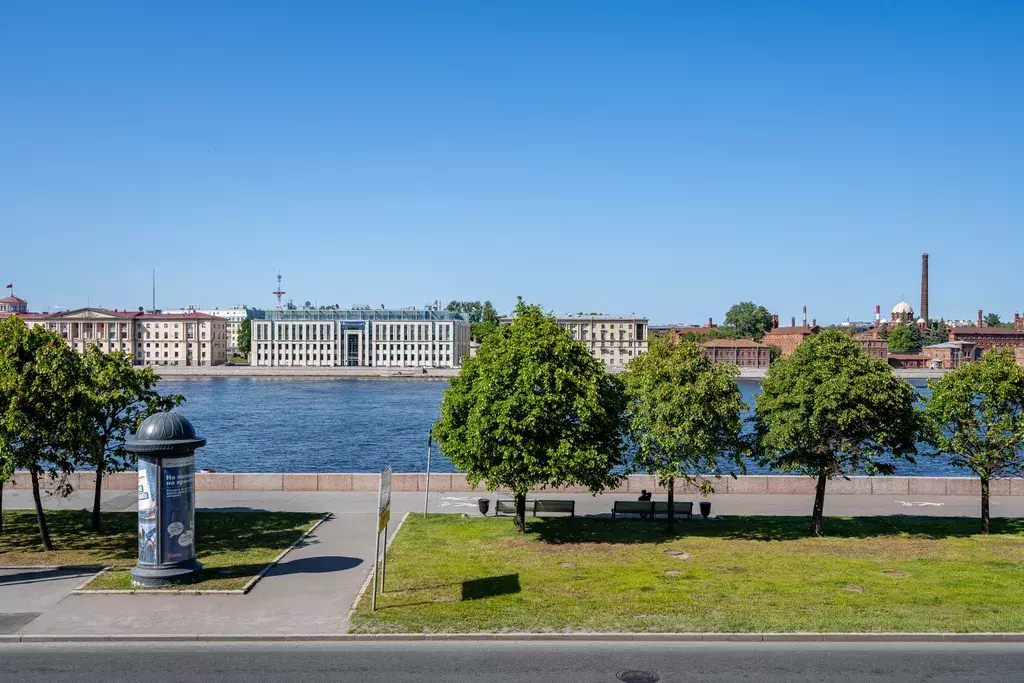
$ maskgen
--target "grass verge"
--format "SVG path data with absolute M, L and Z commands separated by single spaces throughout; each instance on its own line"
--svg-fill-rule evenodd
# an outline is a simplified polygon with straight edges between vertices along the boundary
M 132 590 L 128 570 L 135 565 L 137 554 L 137 515 L 133 512 L 111 512 L 101 514 L 102 530 L 99 534 L 89 531 L 90 513 L 86 511 L 47 511 L 47 517 L 55 550 L 47 553 L 40 545 L 34 512 L 27 510 L 4 511 L 4 530 L 0 537 L 0 565 L 101 565 L 114 567 L 88 584 L 88 590 Z M 289 547 L 323 515 L 303 512 L 232 512 L 196 511 L 197 558 L 204 565 L 204 581 L 184 587 L 190 590 L 239 590 L 282 551 Z
M 825 538 L 807 538 L 808 517 L 744 517 L 712 522 L 680 522 L 677 535 L 668 535 L 663 522 L 585 518 L 529 519 L 526 534 L 517 537 L 510 520 L 434 515 L 426 518 L 410 516 L 388 552 L 388 592 L 378 597 L 378 612 L 371 613 L 369 599 L 363 599 L 351 620 L 352 632 L 557 632 L 566 631 L 671 632 L 947 632 L 1024 631 L 1024 520 L 993 519 L 993 535 L 977 536 L 977 519 L 924 517 L 827 518 Z

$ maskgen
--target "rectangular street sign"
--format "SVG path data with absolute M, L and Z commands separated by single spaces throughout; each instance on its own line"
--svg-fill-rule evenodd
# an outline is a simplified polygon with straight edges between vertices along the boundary
M 390 465 L 380 474 L 380 481 L 378 507 L 378 516 L 383 515 L 385 510 L 389 508 L 391 495 L 392 483 L 392 469 Z

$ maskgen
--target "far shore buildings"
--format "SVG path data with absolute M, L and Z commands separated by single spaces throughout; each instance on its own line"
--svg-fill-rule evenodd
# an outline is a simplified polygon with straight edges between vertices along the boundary
M 90 307 L 47 314 L 43 313 L 0 311 L 0 317 L 15 315 L 31 326 L 40 326 L 63 337 L 71 348 L 83 354 L 92 345 L 104 352 L 126 352 L 131 356 L 135 365 L 194 366 L 211 366 L 224 364 L 227 359 L 227 324 L 224 319 L 199 313 L 149 313 Z
M 795 315 L 791 320 L 791 325 L 787 327 L 780 327 L 778 316 L 773 316 L 773 329 L 764 335 L 760 341 L 765 344 L 776 346 L 780 349 L 782 358 L 788 358 L 799 345 L 812 335 L 821 331 L 814 319 L 809 326 L 806 319 L 806 307 L 804 307 L 804 319 L 801 325 L 796 325 Z
M 238 337 L 242 322 L 246 319 L 261 318 L 265 313 L 261 310 L 255 309 L 244 306 L 239 306 L 221 309 L 217 308 L 202 309 L 191 306 L 183 309 L 173 309 L 162 311 L 168 314 L 181 314 L 198 312 L 207 315 L 223 318 L 227 321 L 227 349 L 229 354 L 235 354 L 240 353 L 238 345 Z
M 950 328 L 949 341 L 973 342 L 981 352 L 997 346 L 1018 349 L 1024 347 L 1024 318 L 1015 313 L 1013 327 L 991 327 L 983 325 L 983 311 L 979 310 L 976 326 L 963 326 Z
M 372 366 L 376 367 L 441 368 L 459 367 L 470 352 L 470 322 L 461 314 L 434 308 L 375 309 L 368 306 L 345 309 L 334 307 L 289 307 L 263 311 L 263 318 L 253 318 L 251 365 L 262 367 Z
M 748 339 L 710 339 L 701 344 L 704 355 L 712 361 L 731 364 L 743 368 L 750 368 L 767 369 L 771 362 L 771 346 L 765 343 L 761 343 Z
M 595 314 L 560 316 L 556 318 L 559 325 L 569 331 L 574 339 L 582 341 L 593 357 L 608 368 L 622 368 L 633 358 L 647 351 L 648 347 L 648 319 L 640 317 Z M 506 317 L 501 319 L 501 324 L 511 324 L 514 318 Z

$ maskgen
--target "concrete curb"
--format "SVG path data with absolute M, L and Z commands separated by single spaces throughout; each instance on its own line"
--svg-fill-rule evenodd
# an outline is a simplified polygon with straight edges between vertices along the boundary
M 315 522 L 292 544 L 280 553 L 257 574 L 248 581 L 241 589 L 221 590 L 195 590 L 179 589 L 171 590 L 149 589 L 133 589 L 129 590 L 111 589 L 89 590 L 84 587 L 112 567 L 105 567 L 71 592 L 71 595 L 165 595 L 173 596 L 182 595 L 244 595 L 250 592 L 259 581 L 290 552 L 297 547 L 325 521 L 332 517 L 332 513 L 325 513 L 320 519 Z
M 160 634 L 46 634 L 0 635 L 0 643 L 11 642 L 29 643 L 36 642 L 279 642 L 294 641 L 325 642 L 475 641 L 498 642 L 547 641 L 554 642 L 582 642 L 593 641 L 620 642 L 844 642 L 859 643 L 924 642 L 965 643 L 1024 643 L 1024 633 L 812 633 L 806 632 L 784 633 L 661 633 L 582 632 L 578 633 L 498 633 L 406 634 Z

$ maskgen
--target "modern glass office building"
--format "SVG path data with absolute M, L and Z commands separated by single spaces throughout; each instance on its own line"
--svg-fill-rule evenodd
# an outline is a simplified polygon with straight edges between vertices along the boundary
M 296 366 L 313 367 L 336 366 L 425 367 L 443 368 L 459 366 L 469 354 L 470 324 L 464 315 L 445 310 L 404 308 L 400 309 L 378 309 L 367 307 L 344 309 L 333 307 L 289 307 L 264 311 L 264 318 L 252 320 L 252 364 L 259 366 Z

